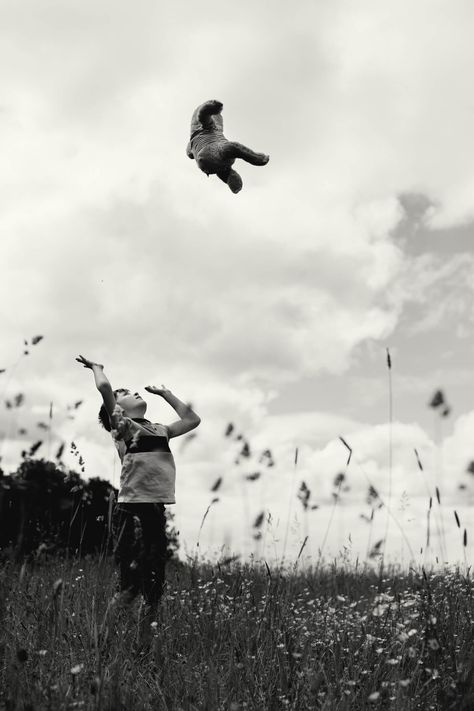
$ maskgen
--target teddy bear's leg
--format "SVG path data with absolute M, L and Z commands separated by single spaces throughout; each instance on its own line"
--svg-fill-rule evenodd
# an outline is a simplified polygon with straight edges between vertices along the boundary
M 267 164 L 269 160 L 269 156 L 262 153 L 257 153 L 242 144 L 228 141 L 221 149 L 223 157 L 226 159 L 233 159 L 240 158 L 253 165 L 262 166 Z
M 228 185 L 230 189 L 234 194 L 238 193 L 242 189 L 243 183 L 241 178 L 239 174 L 234 170 L 230 168 L 226 168 L 221 170 L 217 172 L 217 176 L 224 182 Z

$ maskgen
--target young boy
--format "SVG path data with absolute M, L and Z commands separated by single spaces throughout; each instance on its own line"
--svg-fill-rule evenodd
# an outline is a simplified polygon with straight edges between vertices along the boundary
M 92 370 L 96 385 L 103 398 L 103 404 L 99 413 L 99 420 L 106 430 L 110 431 L 122 464 L 119 493 L 113 516 L 114 549 L 116 562 L 120 565 L 120 591 L 115 600 L 121 604 L 126 604 L 132 601 L 139 592 L 143 593 L 149 612 L 156 610 L 164 588 L 166 559 L 165 504 L 175 504 L 175 463 L 168 443 L 169 439 L 186 433 L 198 426 L 201 420 L 194 411 L 164 387 L 146 386 L 146 391 L 163 397 L 175 410 L 181 419 L 167 426 L 152 423 L 144 417 L 148 405 L 139 395 L 123 388 L 113 391 L 101 365 L 80 356 L 75 359 L 85 367 Z M 135 522 L 138 518 L 142 533 L 142 544 L 138 546 L 135 533 Z

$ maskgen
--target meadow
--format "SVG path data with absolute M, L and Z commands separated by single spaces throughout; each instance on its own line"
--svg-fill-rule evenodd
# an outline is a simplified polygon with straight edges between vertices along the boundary
M 6 711 L 51 709 L 158 710 L 182 711 L 195 710 L 221 711 L 296 709 L 446 709 L 474 709 L 474 599 L 470 569 L 410 570 L 347 563 L 341 558 L 301 570 L 277 568 L 255 560 L 246 564 L 228 558 L 213 564 L 204 560 L 170 561 L 167 571 L 167 590 L 156 619 L 145 618 L 138 599 L 129 610 L 105 614 L 116 585 L 115 571 L 110 557 L 53 557 L 23 563 L 5 560 L 0 573 L 1 647 L 0 708 Z
M 0 550 L 0 711 L 86 710 L 125 711 L 241 711 L 385 709 L 471 711 L 474 707 L 474 603 L 471 571 L 467 564 L 467 532 L 454 510 L 455 522 L 462 536 L 463 565 L 431 567 L 426 562 L 398 567 L 385 562 L 384 539 L 371 540 L 375 512 L 383 509 L 398 527 L 411 553 L 410 542 L 395 514 L 391 488 L 383 499 L 368 477 L 365 503 L 371 507 L 369 540 L 364 560 L 349 560 L 346 550 L 333 559 L 322 557 L 335 514 L 347 485 L 345 474 L 339 472 L 333 480 L 331 511 L 317 557 L 305 567 L 298 567 L 309 536 L 307 513 L 319 508 L 308 485 L 302 480 L 296 494 L 304 512 L 305 534 L 296 562 L 283 567 L 284 559 L 269 563 L 258 553 L 264 549 L 266 508 L 253 520 L 252 531 L 256 552 L 245 562 L 228 551 L 212 561 L 199 555 L 199 536 L 211 507 L 219 501 L 222 476 L 210 487 L 211 500 L 201 521 L 195 553 L 181 560 L 175 554 L 167 564 L 167 589 L 156 618 L 147 617 L 138 598 L 128 609 L 112 609 L 109 604 L 117 587 L 117 573 L 110 551 L 111 486 L 106 480 L 86 479 L 66 467 L 62 459 L 67 443 L 61 441 L 54 462 L 34 458 L 45 437 L 23 450 L 18 470 L 0 480 L 2 523 L 5 535 Z M 248 487 L 275 464 L 271 450 L 255 453 L 245 436 L 230 423 L 224 434 L 226 445 L 239 448 L 235 456 L 253 471 L 243 476 Z M 425 553 L 430 551 L 431 515 L 442 505 L 438 486 L 429 492 Z M 21 393 L 5 401 L 11 431 L 24 398 Z M 49 456 L 55 407 L 50 403 L 48 421 L 36 423 L 46 438 Z M 440 390 L 429 404 L 440 420 L 450 414 Z M 73 441 L 69 451 L 83 474 L 86 462 Z M 390 426 L 392 421 L 391 360 L 387 350 Z M 340 437 L 350 463 L 361 466 L 347 441 Z M 37 335 L 27 344 L 21 360 L 43 338 Z M 71 420 L 83 401 L 77 401 L 66 409 Z M 299 450 L 295 450 L 292 491 L 295 485 Z M 392 472 L 392 441 L 388 442 L 390 483 Z M 424 467 L 415 449 L 418 471 L 424 477 Z M 18 431 L 27 440 L 32 432 Z M 284 548 L 291 514 L 289 508 Z M 439 531 L 440 542 L 444 541 L 444 528 Z

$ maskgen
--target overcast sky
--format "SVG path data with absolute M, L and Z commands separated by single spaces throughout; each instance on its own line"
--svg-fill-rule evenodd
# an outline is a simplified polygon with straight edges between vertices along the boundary
M 113 386 L 143 391 L 144 385 L 165 383 L 181 399 L 192 402 L 203 420 L 194 440 L 172 443 L 178 467 L 176 522 L 188 551 L 194 551 L 201 519 L 214 494 L 209 490 L 220 475 L 224 479 L 201 532 L 201 551 L 210 553 L 225 544 L 246 556 L 256 548 L 249 527 L 261 511 L 272 516 L 258 554 L 281 555 L 288 520 L 287 554 L 293 560 L 306 534 L 310 536 L 304 552 L 314 560 L 328 530 L 323 552 L 335 554 L 345 546 L 364 557 L 368 546 L 387 535 L 387 552 L 401 560 L 425 546 L 428 499 L 438 485 L 442 503 L 433 505 L 431 555 L 453 560 L 472 555 L 474 539 L 464 552 L 452 510 L 474 537 L 474 482 L 465 469 L 474 456 L 473 338 L 474 106 L 470 82 L 474 61 L 472 37 L 474 6 L 467 0 L 288 2 L 181 2 L 81 0 L 0 0 L 0 141 L 1 319 L 4 336 L 0 351 L 3 400 L 24 392 L 24 406 L 1 412 L 2 464 L 7 473 L 18 465 L 20 451 L 44 433 L 36 427 L 54 402 L 53 430 L 42 451 L 53 455 L 59 442 L 75 440 L 86 462 L 86 476 L 102 476 L 118 484 L 119 463 L 109 436 L 95 424 L 100 401 L 91 374 L 73 360 L 79 353 L 103 363 Z M 212 97 L 223 102 L 224 134 L 270 156 L 269 165 L 258 168 L 239 162 L 244 189 L 236 196 L 215 177 L 207 178 L 185 154 L 194 107 Z M 387 509 L 377 510 L 372 528 L 360 515 L 371 515 L 365 494 L 372 483 L 393 510 L 387 531 Z M 234 464 L 240 443 L 223 436 L 229 421 L 250 441 L 252 456 Z M 151 420 L 173 422 L 173 411 L 156 397 L 147 396 Z M 437 388 L 443 388 L 452 413 L 444 419 L 426 405 Z M 311 490 L 311 503 L 320 506 L 305 517 L 295 493 L 303 480 Z M 390 427 L 386 347 L 392 355 L 393 421 Z M 348 488 L 333 508 L 334 477 L 342 471 Z M 13 370 L 27 338 L 45 336 Z M 267 447 L 273 452 L 275 467 L 257 461 Z M 83 399 L 74 420 L 68 419 L 67 405 Z M 347 454 L 339 435 L 353 446 L 353 459 L 346 470 Z M 258 470 L 261 477 L 252 483 L 244 476 Z M 415 447 L 425 471 L 417 467 Z

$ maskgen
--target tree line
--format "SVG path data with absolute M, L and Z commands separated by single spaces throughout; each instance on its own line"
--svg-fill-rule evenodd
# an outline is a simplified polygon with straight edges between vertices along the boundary
M 4 556 L 13 552 L 17 560 L 29 556 L 38 556 L 61 553 L 81 556 L 99 554 L 110 555 L 113 551 L 111 524 L 112 511 L 118 492 L 109 481 L 96 477 L 85 480 L 77 472 L 41 458 L 34 458 L 24 451 L 22 460 L 16 470 L 7 476 L 0 467 L 0 554 Z M 174 528 L 173 514 L 167 509 L 168 558 L 175 556 L 179 548 L 178 531 Z

